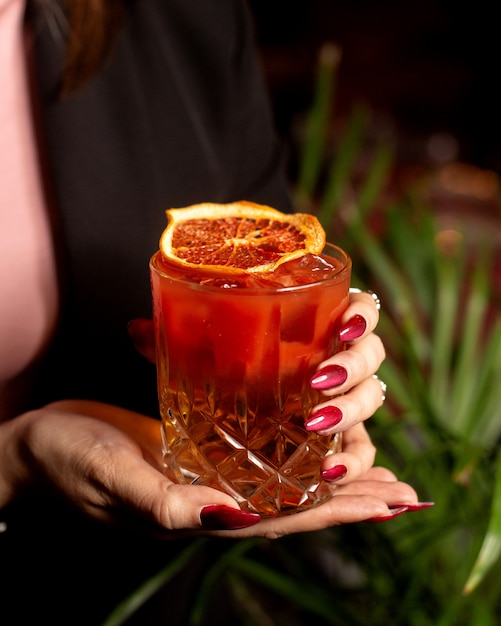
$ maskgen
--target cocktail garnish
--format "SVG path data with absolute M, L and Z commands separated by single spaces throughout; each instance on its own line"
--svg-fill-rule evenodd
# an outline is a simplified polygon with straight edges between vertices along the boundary
M 168 224 L 160 239 L 160 248 L 163 258 L 181 267 L 228 274 L 261 273 L 271 272 L 284 263 L 307 254 L 321 254 L 325 244 L 325 232 L 317 218 L 313 215 L 301 213 L 286 214 L 267 206 L 245 201 L 226 204 L 206 203 L 167 210 Z

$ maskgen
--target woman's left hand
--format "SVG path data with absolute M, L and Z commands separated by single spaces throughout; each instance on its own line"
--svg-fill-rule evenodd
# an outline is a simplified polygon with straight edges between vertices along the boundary
M 324 435 L 343 432 L 343 448 L 341 452 L 327 456 L 322 465 L 322 473 L 324 480 L 341 484 L 345 484 L 362 476 L 373 466 L 375 455 L 375 449 L 368 436 L 361 439 L 353 439 L 349 434 L 351 428 L 358 432 L 362 422 L 368 419 L 383 404 L 385 396 L 385 384 L 375 375 L 385 357 L 385 351 L 382 341 L 374 332 L 379 319 L 378 300 L 370 292 L 352 292 L 350 296 L 350 303 L 341 320 L 340 339 L 346 343 L 346 349 L 337 353 L 320 364 L 310 383 L 316 389 L 326 398 L 314 408 L 306 424 L 307 430 Z

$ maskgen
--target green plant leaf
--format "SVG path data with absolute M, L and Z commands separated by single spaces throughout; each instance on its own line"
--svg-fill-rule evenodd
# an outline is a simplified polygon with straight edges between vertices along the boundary
M 314 194 L 316 186 L 325 158 L 324 150 L 326 144 L 328 123 L 332 115 L 333 100 L 336 72 L 340 59 L 340 50 L 333 44 L 325 44 L 322 48 L 317 69 L 316 86 L 314 92 L 314 100 L 306 122 L 304 147 L 301 152 L 297 188 L 298 203 L 308 202 Z
M 469 421 L 479 419 L 475 412 L 475 402 L 479 388 L 475 381 L 483 376 L 482 371 L 485 350 L 481 339 L 486 329 L 489 304 L 489 270 L 491 266 L 489 257 L 485 256 L 479 250 L 479 255 L 482 261 L 475 264 L 472 277 L 465 293 L 462 297 L 466 300 L 463 305 L 462 299 L 458 302 L 458 306 L 464 313 L 464 320 L 458 332 L 460 338 L 458 349 L 458 355 L 451 387 L 450 407 L 455 431 L 460 434 L 469 431 Z
M 183 568 L 186 566 L 192 557 L 207 541 L 207 539 L 201 538 L 196 540 L 182 552 L 164 568 L 152 577 L 147 580 L 129 596 L 118 605 L 100 626 L 120 626 L 141 606 L 160 589 Z
M 223 576 L 227 575 L 228 571 L 237 564 L 242 557 L 242 555 L 263 541 L 260 537 L 239 541 L 231 548 L 222 554 L 221 556 L 207 572 L 201 584 L 196 598 L 194 598 L 189 624 L 195 626 L 200 623 L 207 609 L 211 596 L 213 590 Z
M 332 623 L 336 614 L 336 606 L 332 602 L 332 597 L 328 592 L 309 585 L 305 586 L 304 581 L 299 582 L 281 572 L 275 570 L 254 560 L 246 559 L 242 559 L 235 565 L 242 573 L 258 582 L 274 592 L 279 594 L 291 602 L 313 614 L 323 618 Z
M 435 243 L 436 226 L 434 212 L 427 205 L 423 206 L 412 195 L 395 202 L 385 209 L 387 214 L 386 225 L 385 241 L 392 250 L 396 260 L 412 283 L 416 305 L 431 318 L 434 313 L 435 292 L 434 287 L 434 268 L 433 263 L 436 252 Z
M 495 328 L 490 334 L 488 341 L 488 347 L 484 350 L 482 364 L 480 368 L 480 374 L 475 380 L 479 388 L 478 401 L 472 414 L 470 421 L 471 430 L 469 436 L 472 442 L 490 449 L 497 445 L 501 434 L 501 386 L 499 382 L 501 378 L 501 319 L 498 319 Z
M 501 453 L 497 458 L 495 484 L 492 501 L 492 505 L 491 514 L 486 534 L 483 541 L 482 546 L 462 592 L 468 596 L 476 588 L 499 558 L 501 554 Z
M 347 186 L 351 183 L 352 173 L 361 150 L 364 137 L 364 132 L 367 128 L 369 117 L 367 109 L 362 106 L 356 106 L 350 116 L 345 129 L 341 137 L 336 151 L 331 161 L 327 175 L 325 186 L 320 196 L 320 205 L 318 217 L 328 234 L 332 231 L 335 216 L 340 209 L 346 192 Z
M 450 423 L 449 404 L 450 376 L 453 360 L 455 344 L 455 325 L 458 313 L 461 279 L 464 263 L 464 258 L 462 250 L 456 250 L 457 254 L 444 256 L 439 253 L 436 257 L 437 297 L 432 340 L 433 344 L 430 379 L 430 392 L 434 407 L 443 424 Z
M 357 203 L 359 214 L 359 218 L 363 219 L 367 217 L 371 210 L 376 204 L 389 179 L 393 164 L 394 152 L 392 145 L 384 144 L 376 147 L 374 151 L 372 161 L 358 195 Z

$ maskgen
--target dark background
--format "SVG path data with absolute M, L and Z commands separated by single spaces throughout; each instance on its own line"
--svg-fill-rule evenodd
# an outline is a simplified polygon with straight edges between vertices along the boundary
M 342 49 L 342 56 L 336 95 L 336 115 L 341 117 L 357 102 L 363 102 L 395 125 L 403 141 L 413 145 L 424 143 L 433 133 L 448 133 L 457 140 L 457 159 L 501 173 L 499 70 L 500 50 L 499 34 L 500 24 L 496 16 L 496 4 L 481 0 L 472 4 L 438 0 L 411 0 L 403 3 L 392 0 L 338 2 L 334 0 L 251 0 L 266 74 L 280 132 L 287 136 L 298 116 L 307 109 L 310 102 L 318 52 L 323 43 L 332 41 Z

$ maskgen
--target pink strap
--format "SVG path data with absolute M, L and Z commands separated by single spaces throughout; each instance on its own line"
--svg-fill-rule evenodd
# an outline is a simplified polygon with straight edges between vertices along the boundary
M 53 247 L 43 192 L 29 96 L 23 28 L 24 0 L 0 0 L 0 257 L 0 386 L 26 368 L 44 347 L 56 321 L 58 298 Z

